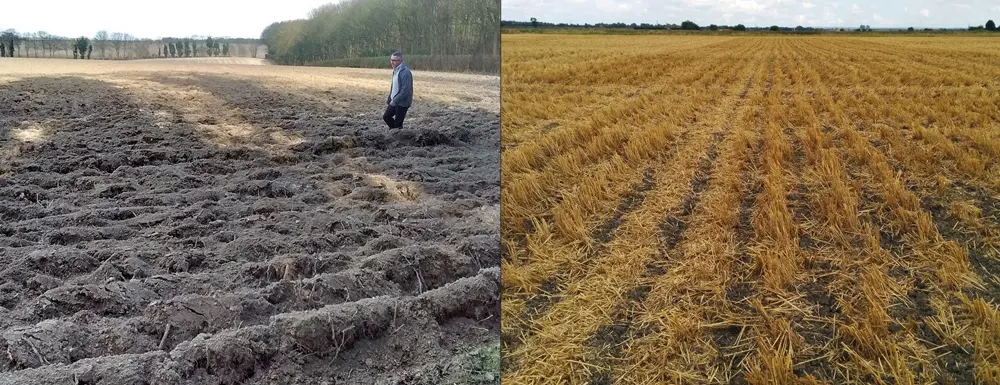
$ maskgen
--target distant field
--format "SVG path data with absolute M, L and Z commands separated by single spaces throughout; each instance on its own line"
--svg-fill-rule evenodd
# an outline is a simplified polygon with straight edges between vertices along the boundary
M 1000 40 L 980 37 L 660 36 L 603 36 L 514 34 L 502 37 L 502 190 L 503 384 L 581 383 L 606 384 L 715 383 L 1000 384 L 1000 127 Z
M 195 58 L 174 58 L 152 59 L 141 59 L 136 61 L 144 64 L 148 64 L 152 61 L 168 61 L 186 63 L 209 64 L 230 64 L 253 65 L 270 65 L 271 63 L 264 59 L 245 58 L 233 57 L 206 57 L 204 58 L 199 57 Z
M 208 58 L 121 61 L 2 58 L 0 68 L 0 384 L 313 384 L 410 383 L 420 377 L 426 384 L 461 383 L 499 378 L 499 78 L 414 71 L 415 98 L 403 128 L 389 130 L 381 119 L 392 72 L 381 70 L 271 66 L 254 59 Z
M 202 74 L 230 74 L 236 76 L 246 76 L 253 80 L 279 80 L 292 82 L 302 89 L 312 92 L 334 92 L 338 87 L 357 88 L 380 95 L 387 92 L 392 72 L 387 69 L 344 68 L 268 65 L 263 59 L 239 58 L 185 58 L 118 61 L 96 61 L 61 59 L 36 59 L 6 58 L 0 60 L 0 82 L 20 79 L 26 76 L 53 75 L 84 75 L 113 77 L 119 74 L 139 76 L 166 72 L 179 73 L 191 72 Z M 413 70 L 415 88 L 419 88 L 414 97 L 423 101 L 457 104 L 494 111 L 499 111 L 499 96 L 496 91 L 499 87 L 499 77 L 479 75 Z M 371 106 L 380 117 L 382 105 L 377 102 Z

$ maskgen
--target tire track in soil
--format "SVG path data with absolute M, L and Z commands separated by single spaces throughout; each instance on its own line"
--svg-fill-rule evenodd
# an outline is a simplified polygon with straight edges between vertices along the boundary
M 606 250 L 607 244 L 613 237 L 624 217 L 641 206 L 646 194 L 655 187 L 655 170 L 648 168 L 643 171 L 643 180 L 633 185 L 630 191 L 623 197 L 618 206 L 613 217 L 597 227 L 591 235 L 598 243 L 583 259 L 587 264 Z M 525 308 L 520 318 L 524 320 L 532 320 L 543 314 L 554 305 L 559 302 L 561 293 L 560 282 L 555 278 L 549 278 L 540 285 L 540 293 L 526 299 Z M 520 345 L 521 341 L 533 335 L 534 331 L 528 331 L 523 339 L 505 332 L 501 334 L 501 349 L 505 352 L 513 351 Z M 501 359 L 501 372 L 512 372 L 517 370 L 518 363 L 513 361 L 509 356 L 505 355 Z M 531 321 L 524 321 L 523 325 L 527 325 Z
M 731 264 L 731 282 L 726 288 L 726 297 L 728 304 L 735 312 L 745 317 L 749 317 L 754 311 L 748 301 L 757 292 L 753 280 L 763 278 L 759 272 L 754 272 L 754 264 L 749 251 L 749 244 L 754 235 L 751 221 L 753 210 L 753 205 L 764 185 L 748 171 L 743 171 L 741 177 L 745 194 L 740 203 L 739 210 L 739 222 L 735 232 L 737 237 L 738 251 L 737 259 Z M 744 374 L 739 369 L 750 350 L 742 347 L 741 338 L 745 328 L 732 325 L 716 331 L 714 338 L 717 347 L 723 359 L 730 357 L 729 371 L 735 375 L 730 380 L 730 384 L 744 384 L 748 383 L 743 379 Z M 762 146 L 760 140 L 754 152 L 751 169 L 756 169 L 759 164 Z
M 917 324 L 916 333 L 926 349 L 933 349 L 946 345 L 928 325 L 923 319 L 938 315 L 931 304 L 931 289 L 926 280 L 914 271 L 906 269 L 889 269 L 889 277 L 899 280 L 912 277 L 915 285 L 905 293 L 913 306 L 909 306 L 904 302 L 900 301 L 892 305 L 888 312 L 893 321 L 890 325 L 890 332 L 903 329 L 910 319 Z M 972 356 L 967 352 L 959 347 L 949 350 L 945 356 L 940 356 L 935 360 L 938 368 L 957 376 L 952 378 L 955 383 L 964 385 L 973 384 L 972 363 Z M 881 245 L 886 251 L 898 256 L 913 255 L 915 251 L 912 246 L 905 242 L 903 236 L 891 229 L 891 221 L 885 217 L 890 213 L 882 212 L 878 215 L 873 215 L 874 223 L 880 230 Z M 886 202 L 876 193 L 866 189 L 862 191 L 863 196 L 870 197 L 862 202 L 865 209 L 876 209 L 883 206 Z M 955 371 L 948 369 L 949 366 L 955 367 L 960 364 L 967 369 Z M 942 378 L 936 378 L 935 381 L 942 381 Z M 864 204 L 871 201 L 871 205 Z
M 725 287 L 728 311 L 739 314 L 747 319 L 754 311 L 747 300 L 755 295 L 756 290 L 753 284 L 755 277 L 762 280 L 762 272 L 755 272 L 753 260 L 750 255 L 749 246 L 754 236 L 754 232 L 751 222 L 754 203 L 763 187 L 763 181 L 755 175 L 761 167 L 761 154 L 763 150 L 763 127 L 758 121 L 757 128 L 758 140 L 751 155 L 749 165 L 740 173 L 743 194 L 739 207 L 739 219 L 735 231 L 738 248 L 736 260 L 732 261 L 730 269 L 730 283 Z M 739 369 L 750 350 L 742 347 L 742 337 L 746 327 L 730 326 L 723 328 L 717 328 L 712 338 L 723 362 L 729 361 L 730 384 L 747 384 L 743 372 Z M 771 56 L 768 66 L 769 76 L 763 90 L 763 101 L 767 98 L 773 86 L 775 73 L 774 68 L 775 57 Z
M 829 288 L 833 280 L 834 268 L 829 260 L 817 260 L 819 250 L 813 239 L 819 237 L 807 228 L 799 233 L 799 247 L 803 254 L 807 276 L 819 278 L 801 284 L 798 290 L 805 293 L 804 304 L 816 306 L 819 317 L 828 319 L 841 313 Z M 814 222 L 806 196 L 808 191 L 803 179 L 805 163 L 801 139 L 786 130 L 786 136 L 793 138 L 792 143 L 795 175 L 797 180 L 794 191 L 788 198 L 794 221 L 804 228 L 802 224 Z M 818 348 L 823 346 L 834 338 L 834 327 L 829 323 L 805 319 L 795 319 L 791 324 L 793 332 L 802 337 L 805 343 L 809 346 Z M 809 361 L 804 367 L 793 369 L 796 375 L 802 377 L 811 375 L 820 381 L 828 380 L 832 381 L 841 380 L 834 375 L 833 364 L 826 359 L 819 359 L 818 351 L 801 357 L 801 361 Z
M 796 291 L 805 294 L 804 301 L 806 308 L 816 307 L 816 315 L 826 320 L 840 315 L 840 310 L 830 288 L 834 278 L 835 267 L 829 259 L 820 259 L 819 248 L 814 240 L 824 238 L 820 233 L 806 224 L 817 223 L 811 211 L 805 172 L 807 165 L 814 170 L 818 167 L 820 153 L 814 154 L 811 161 L 805 159 L 804 147 L 806 142 L 803 137 L 810 137 L 806 127 L 796 127 L 797 132 L 792 132 L 793 128 L 785 128 L 784 135 L 791 139 L 795 188 L 787 197 L 793 220 L 803 230 L 799 232 L 798 246 L 803 256 L 806 277 L 815 278 L 804 283 L 796 282 Z M 793 373 L 800 377 L 812 376 L 819 381 L 844 381 L 835 376 L 834 364 L 820 355 L 827 342 L 834 339 L 834 329 L 833 324 L 796 316 L 791 323 L 792 331 L 803 339 L 806 346 L 815 349 L 807 354 L 799 353 L 792 359 L 807 363 L 800 368 L 793 360 Z M 821 140 L 810 150 L 819 151 L 826 149 Z M 821 137 L 829 136 L 829 131 L 824 127 L 816 134 Z M 803 57 L 796 51 L 795 63 L 802 64 Z M 812 105 L 797 105 L 796 108 L 806 108 L 815 109 Z M 805 114 L 806 121 L 811 114 Z
M 939 232 L 944 239 L 953 241 L 966 248 L 969 253 L 970 264 L 976 274 L 981 277 L 984 285 L 983 291 L 970 288 L 965 289 L 965 293 L 974 299 L 980 297 L 990 303 L 1000 304 L 1000 282 L 990 278 L 1000 277 L 1000 260 L 989 256 L 991 246 L 981 242 L 980 236 L 959 219 L 948 213 L 948 202 L 944 202 L 927 194 L 918 194 L 914 192 L 919 197 L 922 209 L 930 213 Z M 980 210 L 988 204 L 980 204 Z
M 597 358 L 587 363 L 601 368 L 591 375 L 588 383 L 598 385 L 612 385 L 614 362 L 622 358 L 622 345 L 631 337 L 630 333 L 637 332 L 641 336 L 648 331 L 635 331 L 633 325 L 638 305 L 645 301 L 652 288 L 648 283 L 630 289 L 626 295 L 627 302 L 623 306 L 612 310 L 613 323 L 600 326 L 589 342 L 589 347 L 595 350 Z M 689 217 L 697 206 L 700 196 L 707 186 L 717 153 L 716 144 L 721 142 L 724 135 L 720 131 L 712 134 L 713 142 L 702 158 L 691 181 L 692 191 L 683 198 L 682 208 L 679 213 L 670 215 L 659 224 L 663 240 L 659 253 L 662 260 L 666 260 L 669 253 L 681 239 Z M 654 264 L 649 264 L 642 280 L 646 281 L 653 277 L 667 273 L 664 269 Z M 606 371 L 602 368 L 612 368 Z
M 904 282 L 910 277 L 914 278 L 915 286 L 905 293 L 914 306 L 910 306 L 901 300 L 890 305 L 887 311 L 891 319 L 888 333 L 893 334 L 903 330 L 907 317 L 916 323 L 918 330 L 914 333 L 926 348 L 931 351 L 943 345 L 922 319 L 926 317 L 933 317 L 938 315 L 931 305 L 931 294 L 947 295 L 942 292 L 932 293 L 925 277 L 933 272 L 923 272 L 896 266 L 888 269 L 888 277 L 897 282 Z M 869 160 L 864 161 L 858 160 L 848 162 L 847 172 L 852 180 L 867 181 L 861 184 L 859 194 L 861 211 L 869 222 L 878 230 L 880 248 L 900 260 L 906 260 L 916 252 L 911 245 L 904 242 L 904 235 L 897 231 L 891 218 L 894 215 L 881 193 L 873 190 L 871 183 L 877 183 L 869 173 L 855 170 L 855 166 L 873 168 Z M 903 164 L 898 163 L 890 154 L 887 144 L 880 144 L 878 140 L 867 137 L 868 144 L 886 160 L 893 173 L 905 173 Z M 954 356 L 966 356 L 958 360 L 968 361 L 968 353 L 957 347 L 955 352 L 934 358 L 940 368 L 944 368 L 942 359 L 955 362 Z M 972 379 L 972 365 L 964 365 L 966 369 L 959 376 L 960 383 L 966 383 Z M 866 131 L 866 125 L 863 119 L 859 121 L 855 119 L 858 133 L 864 136 Z M 912 187 L 903 183 L 908 192 L 919 198 Z M 959 305 L 955 298 L 947 298 L 952 307 Z M 839 147 L 845 147 L 840 145 L 844 138 L 834 138 Z M 832 95 L 834 101 L 838 100 L 838 94 Z M 861 161 L 863 165 L 850 165 Z M 881 381 L 889 381 L 883 377 Z
M 614 237 L 625 216 L 640 208 L 646 194 L 655 187 L 655 170 L 645 169 L 643 181 L 632 186 L 632 191 L 623 198 L 613 217 L 597 227 L 592 234 L 593 238 L 599 242 L 582 258 L 587 264 L 591 263 L 606 250 L 608 244 Z M 544 282 L 541 289 L 548 294 L 537 294 L 527 299 L 525 309 L 520 319 L 513 321 L 526 325 L 562 300 L 560 284 L 557 279 L 553 278 Z M 660 167 L 671 164 L 675 162 L 677 153 L 674 148 L 684 144 L 691 133 L 690 127 L 686 126 L 680 132 L 676 140 L 671 142 L 664 152 L 670 154 L 666 160 L 662 161 Z M 501 333 L 502 351 L 507 352 L 514 350 L 521 344 L 521 339 L 509 333 Z M 501 373 L 507 373 L 517 371 L 521 364 L 505 355 L 501 359 Z M 523 325 L 520 329 L 525 340 L 536 334 L 537 330 L 524 330 Z M 687 121 L 692 124 L 698 121 L 697 116 L 693 116 Z M 721 97 L 725 98 L 728 90 L 723 87 Z M 722 107 L 717 104 L 711 106 L 717 109 Z M 745 95 L 745 89 L 741 97 Z
M 614 363 L 623 358 L 622 347 L 626 340 L 648 334 L 651 331 L 634 329 L 634 325 L 637 307 L 646 300 L 652 289 L 650 283 L 645 283 L 629 290 L 626 295 L 627 302 L 622 306 L 612 310 L 612 323 L 600 326 L 589 342 L 589 347 L 595 351 L 595 358 L 588 363 L 600 368 L 593 373 L 587 383 L 598 385 L 611 385 L 614 381 Z M 702 157 L 690 181 L 691 191 L 683 197 L 679 212 L 674 214 L 668 214 L 658 225 L 661 236 L 658 260 L 651 261 L 646 267 L 646 271 L 641 280 L 647 281 L 667 273 L 663 267 L 659 266 L 656 262 L 669 260 L 669 255 L 682 240 L 690 217 L 697 207 L 703 193 L 708 187 L 708 183 L 715 166 L 715 160 L 717 156 L 717 147 L 730 131 L 731 127 L 728 122 L 712 135 L 712 142 Z M 752 87 L 753 75 L 747 81 L 732 112 L 740 111 L 746 101 L 746 96 Z
M 1000 304 L 1000 269 L 1000 257 L 995 254 L 994 245 L 982 242 L 983 232 L 988 236 L 1000 236 L 1000 202 L 979 188 L 960 182 L 955 182 L 948 187 L 946 195 L 942 197 L 923 189 L 919 192 L 911 190 L 919 199 L 923 210 L 930 213 L 939 233 L 947 240 L 951 240 L 964 247 L 968 252 L 971 266 L 976 274 L 981 277 L 984 285 L 984 290 L 966 289 L 965 294 L 974 299 L 980 297 L 990 303 Z M 975 208 L 979 210 L 979 228 L 972 228 L 949 212 L 950 203 L 971 200 L 975 202 Z
M 938 374 L 934 380 L 959 385 L 971 385 L 976 383 L 974 373 L 975 364 L 973 356 L 974 348 L 970 349 L 960 346 L 953 346 L 944 354 L 933 349 L 950 346 L 922 319 L 938 316 L 931 304 L 932 288 L 925 277 L 917 271 L 897 272 L 889 271 L 894 278 L 910 274 L 914 279 L 914 286 L 906 293 L 915 306 L 911 308 L 900 303 L 890 309 L 889 314 L 898 325 L 905 325 L 905 319 L 912 317 L 917 322 L 919 335 L 925 347 L 938 354 L 935 360 L 937 368 L 946 375 Z M 968 245 L 959 232 L 953 230 L 962 225 L 949 217 L 943 208 L 927 194 L 920 193 L 915 186 L 904 183 L 905 190 L 917 197 L 921 210 L 930 214 L 936 231 L 945 242 L 954 242 L 968 251 L 973 272 L 983 277 L 987 277 L 994 272 L 1000 273 L 1000 264 L 995 260 L 987 262 L 989 267 L 977 265 L 976 258 L 983 255 L 972 251 L 975 249 L 962 245 Z M 885 234 L 883 247 L 888 251 L 895 249 L 899 250 L 899 255 L 912 255 L 915 251 L 912 246 L 904 242 L 902 234 Z M 889 155 L 886 147 L 869 138 L 868 144 L 883 156 L 895 172 L 907 172 L 905 165 L 897 164 Z M 1000 295 L 1000 291 L 995 287 L 987 286 L 987 291 L 983 293 L 966 290 L 966 294 L 973 299 L 983 295 Z M 958 299 L 949 295 L 946 302 L 953 308 L 961 305 Z M 881 228 L 890 228 L 884 216 L 891 213 L 883 213 L 878 224 Z M 875 203 L 886 203 L 878 194 L 868 192 Z M 952 191 L 957 187 L 951 186 Z

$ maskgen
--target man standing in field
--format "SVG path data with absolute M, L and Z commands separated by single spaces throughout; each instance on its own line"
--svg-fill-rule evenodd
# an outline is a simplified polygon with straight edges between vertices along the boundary
M 390 93 L 387 99 L 387 107 L 383 116 L 384 120 L 390 129 L 395 128 L 402 128 L 403 123 L 406 113 L 412 102 L 412 76 L 409 69 L 403 61 L 402 54 L 397 51 L 392 54 L 390 58 L 393 69 Z

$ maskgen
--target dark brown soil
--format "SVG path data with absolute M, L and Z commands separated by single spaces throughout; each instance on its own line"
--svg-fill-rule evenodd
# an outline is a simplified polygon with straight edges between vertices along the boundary
M 169 97 L 149 97 L 157 92 L 77 77 L 41 77 L 0 84 L 0 351 L 0 384 L 244 384 L 433 383 L 463 368 L 452 361 L 464 353 L 499 340 L 499 114 L 431 103 L 413 106 L 405 129 L 389 131 L 381 120 L 383 96 L 345 89 L 314 96 L 283 82 L 261 86 L 262 79 L 189 74 L 140 79 L 163 90 L 190 90 L 224 108 L 213 115 Z M 205 131 L 228 125 L 250 131 L 249 139 L 225 144 Z M 41 137 L 24 140 L 15 134 L 36 126 L 43 127 Z M 298 144 L 274 140 L 279 134 L 302 139 Z
M 897 277 L 912 275 L 915 279 L 914 286 L 906 293 L 913 307 L 900 303 L 890 309 L 889 314 L 895 321 L 890 327 L 890 331 L 901 329 L 903 324 L 915 322 L 919 326 L 917 332 L 925 347 L 938 349 L 935 363 L 938 367 L 934 380 L 940 383 L 968 385 L 975 383 L 973 357 L 974 350 L 972 346 L 959 346 L 946 342 L 923 321 L 922 319 L 937 316 L 930 299 L 934 289 L 927 281 L 926 273 L 894 270 L 889 271 L 890 276 Z M 971 266 L 979 276 L 989 278 L 993 273 L 977 262 L 977 257 L 983 255 L 976 247 L 972 247 L 970 232 L 955 218 L 948 216 L 945 204 L 931 196 L 935 195 L 928 191 L 920 192 L 918 187 L 908 186 L 908 190 L 919 198 L 921 209 L 930 214 L 937 230 L 946 241 L 953 241 L 969 250 Z M 895 254 L 905 255 L 913 252 L 903 241 L 903 235 L 889 226 L 888 213 L 880 206 L 885 199 L 870 192 L 863 192 L 876 207 L 880 207 L 879 213 L 875 216 L 876 224 L 880 229 L 881 242 L 882 248 Z M 988 297 L 997 293 L 995 286 L 987 283 L 987 291 L 983 293 L 968 293 L 974 298 L 982 294 Z M 885 153 L 886 145 L 871 144 Z M 957 305 L 957 298 L 948 298 L 952 306 Z M 950 195 L 954 196 L 959 193 L 953 185 Z M 894 170 L 899 172 L 902 166 L 893 163 Z
M 730 278 L 726 288 L 726 300 L 731 312 L 745 316 L 750 316 L 754 311 L 749 301 L 760 293 L 753 280 L 760 278 L 760 273 L 756 271 L 749 249 L 750 241 L 753 237 L 753 230 L 751 222 L 753 211 L 753 205 L 762 187 L 761 182 L 745 171 L 741 173 L 742 189 L 744 193 L 739 205 L 739 221 L 735 230 L 738 246 L 738 256 L 730 265 Z M 737 385 L 747 384 L 743 371 L 739 369 L 748 353 L 738 345 L 740 335 L 750 325 L 740 325 L 732 324 L 724 328 L 716 329 L 713 338 L 719 354 L 719 360 L 727 364 L 731 373 L 736 373 L 735 377 L 730 380 L 730 384 Z M 759 162 L 759 151 L 755 151 L 753 158 L 754 162 Z

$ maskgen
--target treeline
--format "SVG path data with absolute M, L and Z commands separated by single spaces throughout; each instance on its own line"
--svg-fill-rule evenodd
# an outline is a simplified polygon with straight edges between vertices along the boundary
M 179 39 L 181 40 L 167 42 L 162 48 L 158 48 L 157 57 L 197 57 L 199 52 L 198 40 L 192 39 Z M 204 52 L 204 56 L 214 57 L 219 56 L 230 56 L 230 42 L 221 42 L 208 37 L 204 43 L 205 48 Z M 256 57 L 256 50 L 254 50 L 253 57 Z
M 986 25 L 974 26 L 970 26 L 967 28 L 971 31 L 979 31 L 984 30 L 993 32 L 1000 31 L 994 21 L 991 19 L 986 22 Z
M 621 23 L 598 23 L 594 24 L 552 23 L 540 21 L 531 17 L 529 21 L 500 21 L 501 28 L 508 28 L 515 29 L 520 28 L 569 30 L 576 29 L 657 30 L 669 30 L 692 31 L 708 30 L 713 31 L 761 31 L 795 33 L 817 33 L 826 30 L 844 32 L 852 31 L 857 32 L 874 32 L 870 25 L 862 25 L 858 28 L 851 29 L 839 28 L 831 28 L 827 29 L 801 26 L 789 27 L 775 25 L 764 27 L 747 27 L 742 24 L 732 26 L 711 24 L 707 26 L 700 26 L 696 23 L 688 20 L 678 24 Z M 992 19 L 984 25 L 967 27 L 969 31 L 1000 31 Z M 941 28 L 936 30 L 924 27 L 923 32 L 936 31 L 942 32 L 950 29 Z M 905 30 L 910 33 L 917 31 L 912 26 Z
M 75 38 L 53 35 L 44 31 L 34 32 L 19 32 L 11 28 L 0 33 L 0 57 L 16 57 L 92 59 L 145 59 L 161 57 L 194 57 L 231 56 L 256 58 L 264 54 L 260 40 L 247 38 L 220 38 L 206 37 L 147 39 L 139 39 L 127 33 L 99 31 L 92 37 L 83 36 Z
M 345 65 L 375 67 L 389 67 L 389 54 L 398 49 L 412 66 L 424 69 L 459 70 L 499 73 L 500 39 L 500 0 L 346 0 L 336 4 L 327 4 L 312 11 L 308 18 L 273 23 L 262 32 L 261 40 L 268 47 L 267 58 L 279 64 L 300 65 Z
M 810 32 L 819 30 L 812 27 L 797 26 L 793 27 L 770 26 L 760 27 L 748 27 L 743 24 L 729 25 L 723 25 L 711 24 L 707 26 L 702 26 L 690 20 L 686 20 L 678 24 L 669 23 L 665 24 L 633 23 L 598 23 L 594 24 L 550 23 L 540 21 L 532 17 L 529 21 L 501 21 L 501 28 L 541 28 L 564 29 L 624 29 L 647 30 L 669 30 L 692 31 L 708 30 L 713 31 L 773 31 L 796 32 Z

